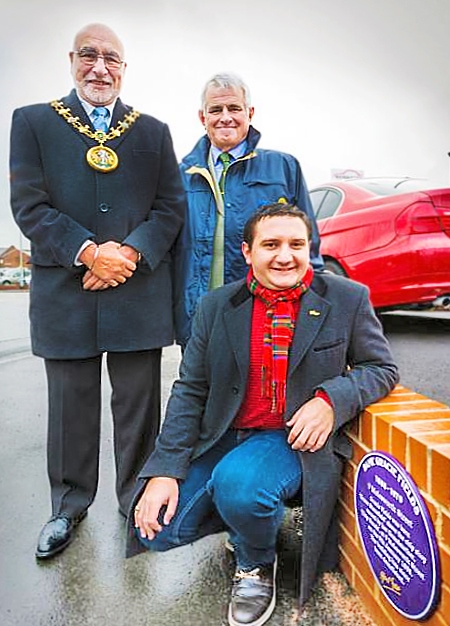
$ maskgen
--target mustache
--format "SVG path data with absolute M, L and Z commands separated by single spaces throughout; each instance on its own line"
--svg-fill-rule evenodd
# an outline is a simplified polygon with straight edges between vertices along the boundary
M 99 85 L 112 86 L 112 82 L 113 81 L 109 80 L 94 78 L 86 78 L 84 82 L 85 82 L 86 85 L 90 84 L 96 86 L 94 85 Z

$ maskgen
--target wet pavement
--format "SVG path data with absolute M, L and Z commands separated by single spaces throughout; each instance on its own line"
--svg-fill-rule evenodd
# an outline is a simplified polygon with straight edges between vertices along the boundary
M 43 362 L 30 354 L 27 313 L 28 293 L 0 292 L 0 572 L 0 626 L 167 626 L 221 626 L 227 624 L 226 614 L 233 567 L 232 558 L 224 548 L 225 534 L 208 537 L 192 545 L 161 554 L 144 554 L 125 560 L 125 522 L 118 511 L 114 493 L 114 469 L 108 383 L 104 387 L 100 481 L 97 497 L 86 518 L 76 530 L 75 540 L 62 554 L 47 562 L 36 562 L 34 555 L 37 536 L 50 511 L 45 456 L 46 424 L 46 389 Z M 295 560 L 301 549 L 301 531 L 300 510 L 288 510 L 280 540 L 280 558 L 277 606 L 268 626 L 374 626 L 363 611 L 357 598 L 339 573 L 323 576 L 301 617 L 297 609 Z M 165 403 L 172 382 L 177 373 L 180 354 L 177 347 L 173 346 L 163 352 L 163 399 Z

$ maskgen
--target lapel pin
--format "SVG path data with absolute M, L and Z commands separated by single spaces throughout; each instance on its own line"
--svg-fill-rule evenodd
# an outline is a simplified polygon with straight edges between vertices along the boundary
M 314 310 L 316 309 L 312 309 L 308 311 L 308 314 L 311 316 L 319 316 L 321 315 L 320 311 Z

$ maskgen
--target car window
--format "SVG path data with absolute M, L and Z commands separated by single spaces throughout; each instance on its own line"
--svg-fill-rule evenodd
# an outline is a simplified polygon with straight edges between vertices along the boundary
M 319 210 L 322 202 L 324 198 L 327 193 L 327 189 L 316 189 L 318 190 L 311 191 L 310 194 L 310 198 L 312 203 L 314 215 L 318 216 L 317 215 Z
M 324 219 L 330 217 L 335 214 L 341 203 L 342 199 L 342 193 L 334 189 L 328 188 L 324 189 L 322 188 L 311 192 L 311 198 L 313 205 L 316 219 Z
M 310 193 L 316 219 L 322 219 L 330 217 L 335 214 L 335 213 L 341 204 L 342 200 L 342 192 L 335 189 L 327 188 L 314 190 Z
M 335 214 L 341 203 L 342 197 L 341 193 L 333 189 L 329 189 L 320 207 L 319 213 L 317 217 L 318 219 L 322 219 L 330 217 Z

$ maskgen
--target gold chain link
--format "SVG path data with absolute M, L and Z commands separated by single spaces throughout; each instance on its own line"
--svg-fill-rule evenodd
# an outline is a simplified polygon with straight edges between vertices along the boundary
M 140 113 L 133 109 L 130 113 L 125 115 L 124 120 L 119 121 L 116 128 L 110 128 L 108 133 L 98 130 L 93 132 L 88 125 L 82 123 L 79 118 L 72 115 L 70 108 L 64 106 L 63 102 L 55 100 L 50 103 L 57 113 L 61 116 L 80 133 L 85 135 L 90 138 L 96 140 L 101 146 L 107 141 L 121 136 L 124 132 L 130 128 L 140 115 Z

